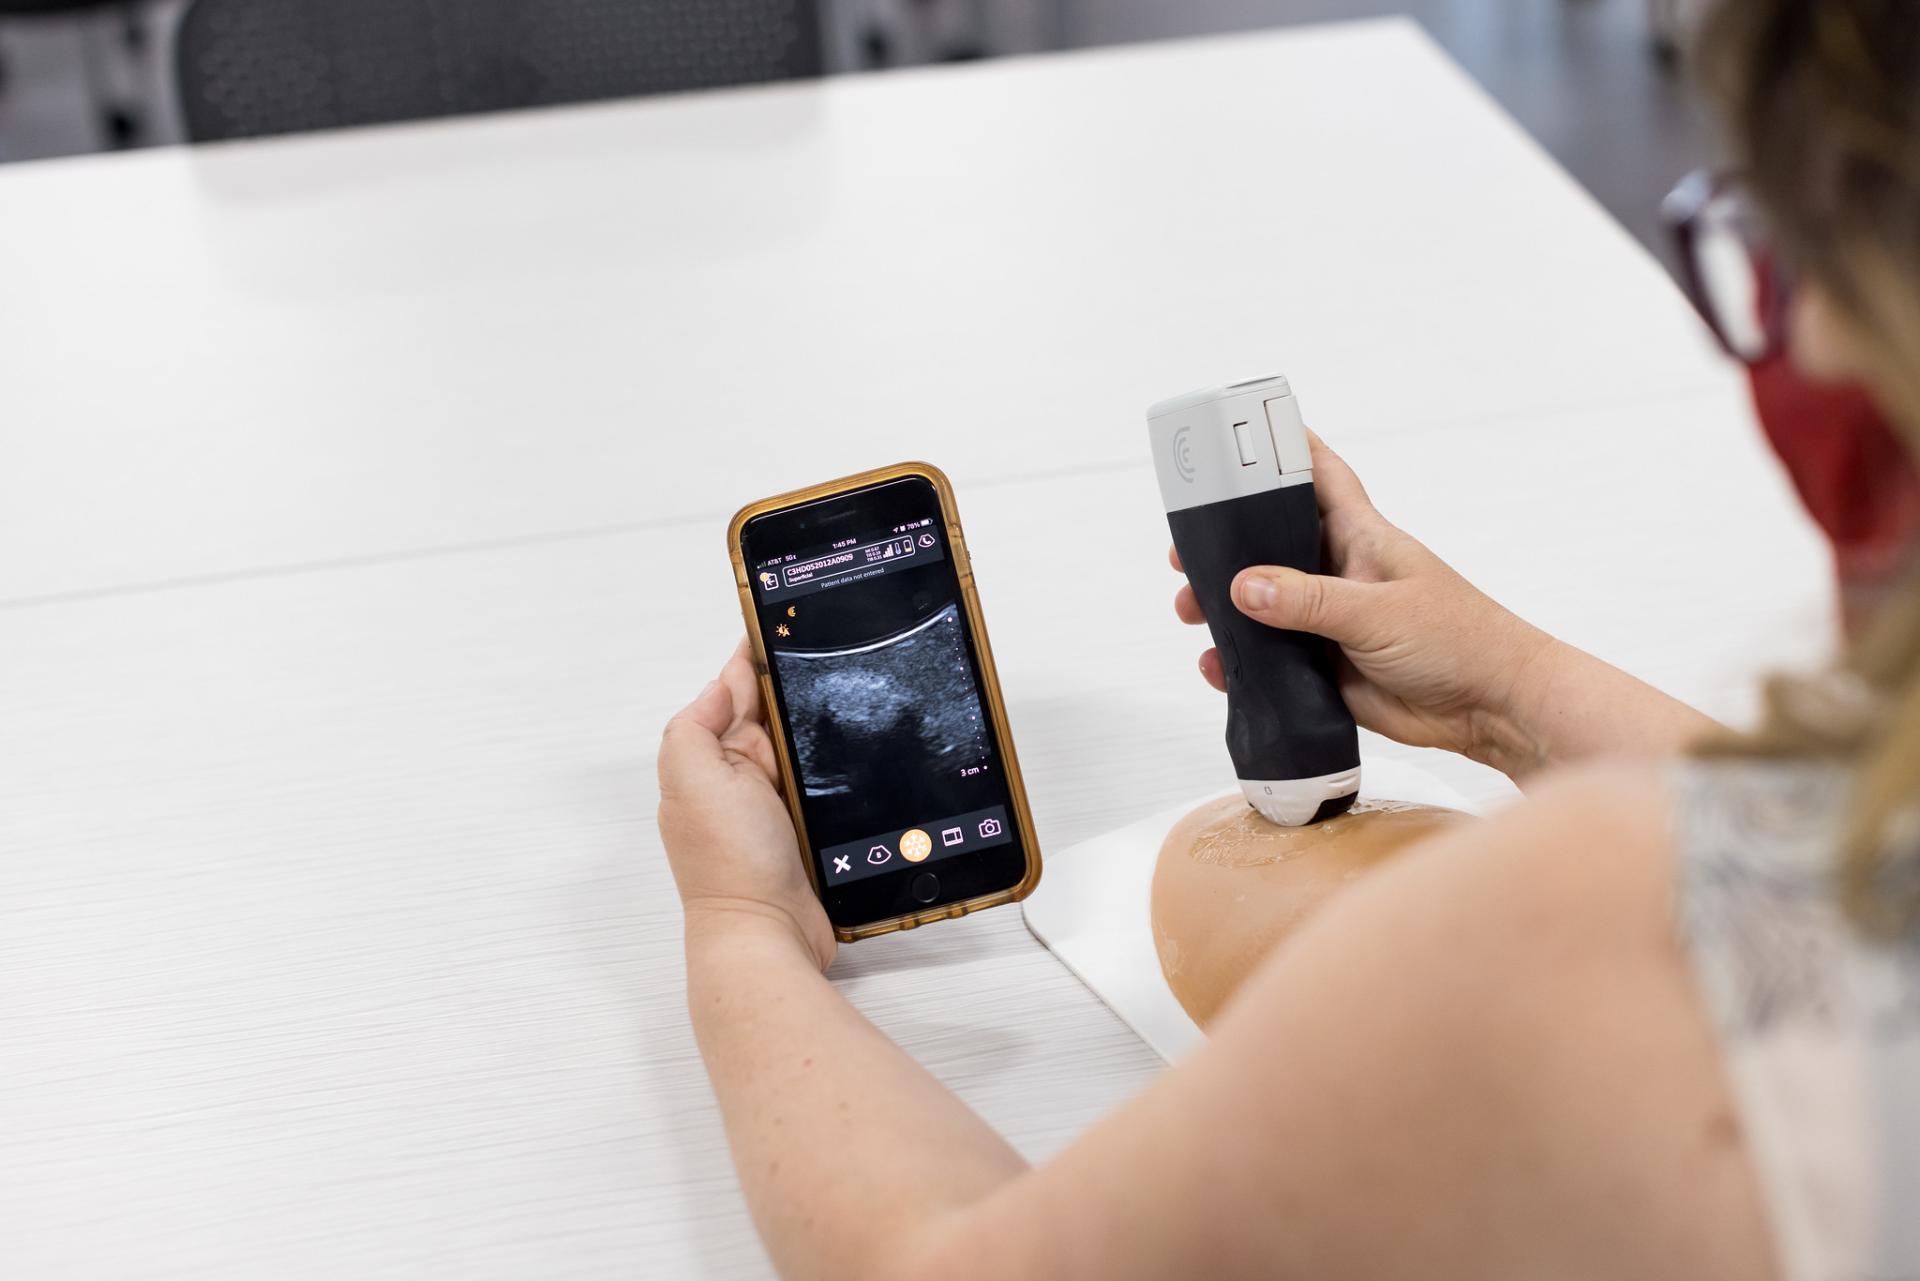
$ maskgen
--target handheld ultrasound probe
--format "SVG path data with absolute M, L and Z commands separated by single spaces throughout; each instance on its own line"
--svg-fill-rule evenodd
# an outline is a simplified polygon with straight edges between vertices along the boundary
M 1321 533 L 1306 428 L 1286 378 L 1274 375 L 1157 402 L 1147 413 L 1158 483 L 1176 548 L 1219 652 L 1228 688 L 1226 743 L 1248 803 L 1273 822 L 1293 827 L 1331 817 L 1350 808 L 1359 787 L 1360 771 L 1356 725 L 1338 690 L 1329 643 L 1311 634 L 1270 628 L 1242 614 L 1231 601 L 1231 584 L 1237 572 L 1251 565 L 1277 565 L 1317 574 L 1321 567 Z

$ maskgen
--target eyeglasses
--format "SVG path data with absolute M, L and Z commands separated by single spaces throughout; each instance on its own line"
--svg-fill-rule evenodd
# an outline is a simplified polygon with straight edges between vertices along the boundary
M 1792 279 L 1766 235 L 1764 220 L 1737 178 L 1701 171 L 1685 177 L 1663 203 L 1662 216 L 1673 237 L 1683 284 L 1691 301 L 1727 353 L 1748 364 L 1761 364 L 1785 353 Z

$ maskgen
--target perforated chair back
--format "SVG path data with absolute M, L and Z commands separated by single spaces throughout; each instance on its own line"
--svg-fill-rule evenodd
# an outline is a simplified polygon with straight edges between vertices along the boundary
M 195 0 L 182 18 L 176 44 L 176 63 L 187 135 L 198 142 L 810 76 L 822 70 L 816 2 L 789 0 Z

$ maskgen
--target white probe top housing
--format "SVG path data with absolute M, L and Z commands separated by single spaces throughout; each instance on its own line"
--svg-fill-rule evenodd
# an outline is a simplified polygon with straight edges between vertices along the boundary
M 1272 375 L 1199 391 L 1157 402 L 1147 412 L 1157 478 L 1166 511 L 1171 512 L 1312 481 L 1311 453 L 1300 409 L 1285 376 Z

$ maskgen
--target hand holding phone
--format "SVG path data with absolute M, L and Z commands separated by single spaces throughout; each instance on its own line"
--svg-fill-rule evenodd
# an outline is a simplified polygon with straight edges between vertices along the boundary
M 690 929 L 737 921 L 749 925 L 785 921 L 823 970 L 834 954 L 834 935 L 800 859 L 797 835 L 783 793 L 749 646 L 743 642 L 712 683 L 667 724 L 658 759 L 661 803 L 657 819 Z
M 728 542 L 783 782 L 807 868 L 838 938 L 848 942 L 1025 898 L 1039 879 L 1040 858 L 950 484 L 936 467 L 904 464 L 752 504 L 735 516 Z

